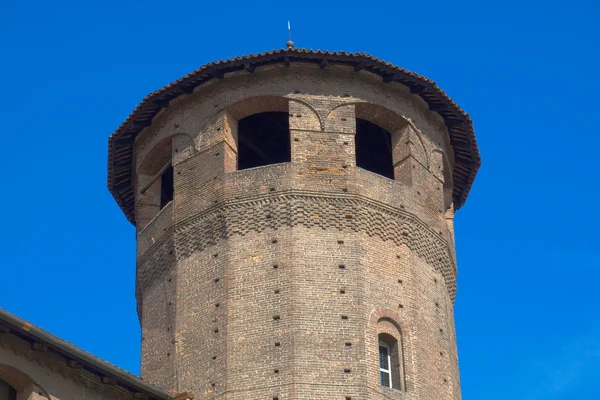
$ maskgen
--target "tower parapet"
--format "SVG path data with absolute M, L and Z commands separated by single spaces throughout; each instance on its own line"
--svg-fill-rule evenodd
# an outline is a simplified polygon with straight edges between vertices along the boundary
M 460 399 L 460 390 L 453 315 L 456 275 L 453 230 L 454 211 L 463 205 L 480 163 L 470 118 L 430 80 L 363 54 L 328 53 L 289 49 L 209 64 L 145 98 L 109 141 L 109 188 L 128 218 L 138 228 L 137 296 L 142 335 L 142 378 L 169 391 L 193 391 L 199 398 L 256 399 L 345 398 Z

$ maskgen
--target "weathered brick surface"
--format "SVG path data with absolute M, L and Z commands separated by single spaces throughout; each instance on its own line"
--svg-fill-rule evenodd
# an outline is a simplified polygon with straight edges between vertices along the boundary
M 139 169 L 138 188 L 151 176 L 155 147 L 172 138 L 175 189 L 174 202 L 155 216 L 140 214 L 137 293 L 144 341 L 142 347 L 142 378 L 171 391 L 193 391 L 198 398 L 241 399 L 460 399 L 453 313 L 456 273 L 453 239 L 450 171 L 453 161 L 446 130 L 440 118 L 399 84 L 386 84 L 372 75 L 341 67 L 327 68 L 293 64 L 288 68 L 270 67 L 213 80 L 190 95 L 178 97 L 136 140 L 136 162 Z M 292 162 L 236 171 L 238 120 L 255 112 L 289 111 Z M 354 134 L 356 117 L 370 120 L 391 131 L 396 180 L 390 180 L 355 166 Z M 379 386 L 377 334 L 386 333 L 398 339 L 401 387 L 392 389 Z M 149 200 L 140 195 L 138 210 Z

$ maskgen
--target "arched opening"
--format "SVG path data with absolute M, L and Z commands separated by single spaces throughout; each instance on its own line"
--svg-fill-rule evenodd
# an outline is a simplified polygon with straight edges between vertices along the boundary
M 143 229 L 158 213 L 174 199 L 174 182 L 172 162 L 172 136 L 164 139 L 153 148 L 144 158 L 138 167 L 137 182 L 137 186 L 138 190 L 136 198 L 136 224 L 139 229 Z
M 392 151 L 392 134 L 380 126 L 361 118 L 356 118 L 356 135 L 355 139 L 356 153 L 356 164 L 357 166 L 390 179 L 394 179 L 394 171 Z
M 238 170 L 291 161 L 291 151 L 289 127 L 289 113 L 280 111 L 269 111 L 251 115 L 241 119 L 238 122 L 237 136 L 238 140 Z
M 16 400 L 17 398 L 17 393 L 15 389 L 6 382 L 4 380 L 0 379 L 0 400 Z

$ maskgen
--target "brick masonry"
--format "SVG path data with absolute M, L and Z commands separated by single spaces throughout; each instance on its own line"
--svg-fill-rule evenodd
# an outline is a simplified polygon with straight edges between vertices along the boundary
M 136 139 L 135 154 L 137 192 L 160 169 L 171 150 L 175 181 L 174 201 L 158 212 L 157 183 L 136 201 L 138 253 L 136 290 L 142 333 L 142 378 L 170 392 L 192 391 L 200 399 L 461 399 L 452 304 L 456 289 L 451 170 L 454 162 L 444 121 L 399 83 L 384 83 L 379 76 L 338 66 L 327 68 L 293 63 L 289 66 L 269 66 L 216 78 L 171 102 Z M 263 111 L 287 111 L 290 117 L 292 162 L 237 171 L 237 119 Z M 367 119 L 392 132 L 395 181 L 355 167 L 354 138 L 356 117 Z M 392 389 L 379 386 L 377 335 L 384 332 L 398 340 L 399 387 Z

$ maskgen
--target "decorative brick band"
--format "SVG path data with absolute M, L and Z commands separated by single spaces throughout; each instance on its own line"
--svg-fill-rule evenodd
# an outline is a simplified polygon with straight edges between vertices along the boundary
M 454 300 L 456 289 L 456 268 L 448 243 L 414 215 L 399 209 L 359 196 L 348 195 L 340 196 L 328 196 L 295 192 L 262 197 L 235 203 L 227 203 L 213 208 L 172 228 L 156 243 L 138 259 L 138 290 L 147 286 L 167 268 L 171 257 L 161 254 L 166 251 L 164 244 L 169 239 L 172 231 L 176 260 L 187 259 L 193 254 L 235 235 L 243 236 L 251 232 L 261 232 L 267 229 L 298 226 L 343 231 L 363 232 L 372 237 L 376 236 L 385 241 L 392 241 L 396 246 L 405 245 L 421 258 L 431 265 L 444 276 L 449 294 Z

